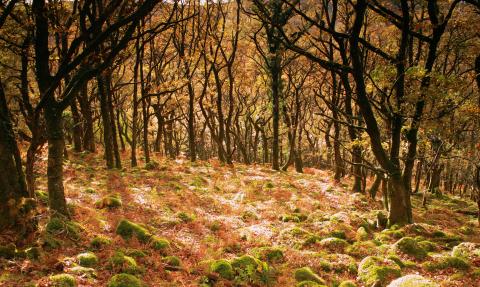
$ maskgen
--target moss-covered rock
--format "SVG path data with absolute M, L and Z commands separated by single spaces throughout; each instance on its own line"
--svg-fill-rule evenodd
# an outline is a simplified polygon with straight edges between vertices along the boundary
M 277 247 L 263 247 L 253 250 L 253 255 L 259 259 L 270 263 L 281 262 L 285 259 L 284 258 L 283 250 Z
M 325 285 L 321 284 L 311 281 L 301 281 L 303 282 L 299 282 L 294 286 L 299 287 L 328 287 Z
M 147 256 L 147 255 L 144 251 L 137 249 L 126 249 L 124 252 L 126 255 L 137 258 L 142 258 Z
M 99 209 L 108 208 L 108 209 L 112 209 L 117 208 L 122 206 L 122 201 L 119 194 L 114 194 L 116 195 L 109 195 L 104 197 L 96 202 L 95 203 L 95 207 Z
M 38 247 L 31 247 L 26 249 L 25 248 L 25 253 L 27 258 L 32 260 L 36 260 L 40 258 L 42 256 L 42 252 L 40 248 Z
M 378 284 L 378 286 L 384 286 L 390 281 L 401 276 L 401 269 L 396 263 L 391 260 L 378 257 L 374 256 L 368 256 L 361 261 L 358 268 L 358 277 L 366 286 L 370 286 L 374 284 Z
M 350 280 L 346 281 L 344 281 L 339 284 L 338 287 L 357 287 L 357 285 L 355 284 L 356 283 Z
M 377 244 L 372 241 L 362 241 L 358 242 L 355 242 L 351 245 L 346 248 L 346 253 L 357 258 L 363 258 L 366 256 L 375 254 L 377 250 Z
M 141 270 L 138 266 L 136 261 L 133 257 L 127 256 L 122 252 L 117 251 L 113 256 L 109 258 L 109 267 L 115 270 L 130 274 L 134 274 L 142 272 L 141 271 Z
M 468 259 L 469 260 L 473 260 L 480 259 L 480 244 L 473 243 L 469 242 L 463 242 L 453 248 L 452 252 L 452 256 L 454 256 Z
M 142 283 L 141 280 L 134 276 L 130 274 L 121 273 L 121 274 L 114 275 L 108 282 L 107 287 L 142 287 Z
M 356 236 L 356 240 L 359 241 L 365 241 L 369 239 L 369 234 L 366 228 L 362 226 L 361 226 L 357 229 Z
M 83 228 L 79 223 L 72 221 L 64 220 L 60 218 L 56 217 L 52 217 L 46 226 L 46 231 L 51 234 L 54 235 L 64 235 L 69 238 L 76 240 L 80 238 L 83 230 Z
M 15 244 L 11 243 L 8 244 L 4 246 L 0 246 L 0 258 L 11 259 L 15 257 L 16 252 L 16 248 Z
M 79 266 L 75 266 L 73 267 L 68 269 L 67 271 L 68 273 L 80 276 L 91 278 L 96 278 L 97 276 L 96 272 L 94 268 Z
M 411 256 L 417 259 L 424 259 L 427 255 L 427 251 L 422 248 L 413 237 L 403 237 L 394 244 L 394 248 L 397 252 Z
M 194 214 L 190 214 L 185 212 L 179 212 L 178 214 L 177 212 L 177 216 L 182 222 L 186 223 L 193 222 L 195 219 L 196 218 Z
M 123 239 L 128 240 L 135 236 L 139 241 L 143 242 L 147 242 L 152 236 L 152 234 L 145 228 L 137 224 L 125 219 L 123 219 L 118 224 L 116 229 L 116 233 L 122 237 Z
M 279 219 L 284 222 L 302 222 L 306 220 L 308 218 L 307 215 L 300 213 L 293 213 L 291 214 L 287 214 L 280 216 L 280 218 Z
M 170 243 L 167 239 L 155 236 L 152 236 L 150 240 L 150 244 L 154 250 L 164 250 L 169 248 L 170 247 Z
M 425 262 L 423 265 L 424 268 L 430 271 L 442 270 L 446 269 L 451 268 L 459 270 L 467 270 L 471 267 L 470 266 L 469 262 L 465 259 L 460 257 L 452 256 L 444 256 L 442 257 L 434 258 L 433 261 Z
M 408 275 L 401 277 L 391 282 L 388 286 L 389 287 L 439 287 L 439 285 L 419 275 Z
M 51 284 L 51 286 L 54 287 L 73 287 L 77 286 L 76 279 L 72 275 L 68 274 L 57 274 L 59 275 L 54 275 L 49 277 Z
M 419 241 L 416 239 L 418 243 L 418 246 L 427 252 L 432 252 L 437 250 L 438 248 L 437 244 L 428 240 L 421 240 Z
M 167 256 L 161 259 L 166 264 L 165 269 L 168 270 L 172 271 L 179 270 L 182 264 L 181 259 L 176 256 Z
M 294 277 L 297 282 L 302 282 L 307 281 L 314 282 L 318 284 L 325 284 L 325 280 L 315 273 L 311 268 L 307 267 L 301 267 L 303 268 L 296 269 L 294 272 Z
M 243 284 L 248 283 L 256 285 L 257 284 L 265 284 L 271 281 L 271 271 L 267 263 L 253 257 L 249 255 L 244 255 L 239 257 L 238 257 L 231 260 L 231 265 L 234 270 L 235 276 L 235 281 L 240 282 Z
M 330 237 L 328 238 L 322 239 L 319 243 L 320 246 L 330 251 L 340 252 L 344 252 L 345 248 L 350 245 L 349 244 L 346 240 L 334 237 Z
M 98 257 L 92 252 L 86 252 L 77 255 L 78 264 L 81 266 L 86 267 L 93 267 L 97 265 L 98 263 Z
M 111 244 L 112 242 L 112 240 L 108 237 L 101 235 L 97 235 L 91 240 L 90 245 L 92 248 L 96 249 L 100 249 Z
M 229 280 L 233 280 L 234 276 L 233 268 L 229 261 L 222 259 L 213 262 L 210 266 L 211 273 L 212 272 L 217 273 L 223 278 Z

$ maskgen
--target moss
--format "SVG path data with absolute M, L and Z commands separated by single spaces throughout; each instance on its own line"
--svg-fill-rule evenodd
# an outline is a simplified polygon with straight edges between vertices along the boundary
M 280 218 L 279 219 L 284 222 L 302 222 L 306 220 L 308 218 L 307 215 L 300 213 L 293 213 L 291 214 L 287 214 L 280 216 Z
M 345 240 L 346 238 L 346 236 L 345 231 L 337 230 L 330 232 L 329 235 L 330 237 L 337 238 Z
M 35 190 L 35 195 L 38 201 L 44 204 L 48 204 L 49 200 L 48 192 L 47 194 L 46 192 L 37 190 L 36 192 Z
M 298 283 L 294 286 L 299 287 L 326 287 L 326 285 L 315 283 L 317 282 L 309 281 L 303 281 Z
M 96 202 L 95 203 L 96 208 L 101 209 L 105 208 L 112 209 L 117 208 L 122 206 L 122 201 L 119 195 L 117 194 L 115 195 L 109 195 L 104 197 Z
M 0 258 L 11 259 L 15 257 L 16 249 L 16 248 L 15 244 L 11 243 L 8 244 L 4 246 L 0 246 Z
M 394 247 L 396 251 L 413 257 L 417 259 L 424 259 L 427 255 L 427 251 L 422 248 L 413 237 L 405 237 L 395 242 Z
M 294 272 L 294 277 L 297 282 L 308 281 L 314 282 L 320 284 L 325 284 L 325 281 L 308 267 L 301 267 L 303 268 L 296 269 Z
M 90 246 L 95 249 L 99 249 L 103 248 L 103 247 L 111 244 L 112 242 L 112 240 L 108 237 L 102 235 L 98 235 L 94 237 L 90 243 Z
M 41 246 L 46 249 L 54 249 L 58 248 L 63 245 L 63 241 L 60 240 L 56 238 L 49 234 L 45 234 L 41 239 L 40 242 Z
M 424 268 L 430 271 L 442 270 L 446 269 L 451 268 L 459 270 L 466 270 L 470 268 L 470 266 L 468 262 L 463 258 L 452 256 L 444 256 L 446 257 L 442 257 L 438 258 L 432 262 L 427 262 L 423 264 Z
M 151 160 L 145 164 L 145 169 L 148 170 L 154 170 L 158 168 L 160 164 L 158 162 Z
M 249 255 L 245 255 L 235 258 L 231 262 L 232 268 L 234 269 L 235 277 L 235 281 L 243 284 L 246 283 L 254 284 L 255 285 L 268 283 L 271 279 L 271 275 L 270 269 L 267 263 L 257 259 Z
M 400 268 L 404 268 L 406 267 L 403 261 L 402 260 L 402 259 L 395 255 L 391 255 L 386 258 L 396 263 Z
M 275 247 L 262 247 L 257 249 L 253 251 L 254 256 L 264 261 L 266 261 L 270 263 L 278 262 L 282 262 L 284 259 L 284 255 L 282 249 Z
M 453 248 L 452 253 L 451 255 L 454 256 L 472 260 L 479 258 L 480 258 L 480 245 L 474 243 L 468 242 L 463 242 Z
M 164 250 L 170 247 L 170 243 L 167 239 L 158 237 L 156 236 L 152 236 L 150 240 L 150 244 L 154 250 Z
M 76 281 L 76 280 L 72 275 L 66 274 L 60 274 L 56 275 L 50 276 L 51 286 L 54 287 L 73 287 L 77 286 Z
M 419 247 L 426 251 L 427 252 L 431 252 L 437 250 L 438 248 L 437 244 L 428 240 L 423 240 L 419 241 L 417 240 Z
M 83 229 L 83 228 L 79 223 L 72 221 L 67 221 L 60 218 L 55 217 L 50 219 L 46 226 L 46 231 L 51 234 L 54 235 L 58 235 L 63 234 L 72 239 L 78 239 L 81 237 L 81 233 Z
M 230 280 L 234 278 L 234 274 L 232 265 L 227 260 L 221 259 L 220 260 L 214 261 L 210 266 L 211 273 L 212 272 L 218 273 L 221 277 L 225 279 Z
M 373 256 L 368 256 L 361 261 L 359 265 L 358 272 L 358 277 L 365 285 L 370 286 L 379 282 L 381 286 L 393 279 L 401 276 L 401 271 L 399 266 L 392 261 L 387 259 L 383 259 L 379 257 Z
M 357 287 L 357 286 L 353 281 L 347 280 L 349 281 L 344 281 L 339 284 L 338 287 Z
M 98 259 L 96 255 L 94 253 L 90 252 L 87 252 L 77 255 L 78 264 L 81 266 L 86 267 L 93 267 L 97 265 L 98 263 Z
M 402 231 L 401 230 L 385 229 L 379 234 L 388 237 L 386 238 L 396 239 L 400 239 L 404 237 L 405 235 L 406 234 Z
M 26 257 L 32 260 L 36 260 L 40 258 L 42 253 L 40 248 L 36 247 L 31 247 L 26 249 L 25 248 Z
M 165 269 L 170 270 L 178 270 L 182 264 L 181 259 L 176 256 L 167 256 L 163 258 L 162 259 L 162 260 L 166 265 Z
M 81 277 L 96 278 L 97 276 L 95 269 L 86 267 L 78 266 L 76 266 L 69 269 L 68 272 L 69 273 L 76 275 L 83 276 Z
M 91 188 L 86 188 L 84 191 L 85 193 L 90 194 L 95 194 L 97 193 L 95 189 L 90 187 Z
M 391 282 L 388 286 L 389 287 L 439 287 L 439 285 L 434 283 L 431 281 L 419 275 L 408 275 L 401 277 Z
M 377 249 L 377 245 L 372 241 L 359 241 L 361 242 L 356 242 L 346 248 L 346 253 L 350 255 L 358 258 L 362 258 L 369 255 L 376 253 Z
M 122 273 L 120 274 L 114 275 L 108 282 L 107 287 L 142 287 L 142 282 L 138 278 L 134 276 L 129 274 Z
M 186 213 L 187 212 L 179 212 L 177 215 L 177 216 L 182 222 L 186 223 L 193 222 L 195 219 L 195 215 Z
M 473 227 L 469 225 L 465 225 L 467 226 L 462 226 L 459 230 L 462 234 L 467 235 L 473 235 L 475 232 Z
M 144 251 L 136 249 L 127 249 L 126 251 L 125 249 L 125 254 L 132 257 L 138 258 L 142 258 L 147 256 L 147 255 Z
M 138 224 L 132 222 L 125 219 L 124 219 L 119 222 L 119 223 L 116 229 L 116 233 L 122 237 L 123 239 L 128 240 L 132 238 L 132 236 L 136 236 L 137 239 L 142 242 L 147 242 L 152 236 L 152 235 L 147 229 L 143 227 Z
M 362 226 L 358 228 L 356 234 L 356 239 L 359 241 L 364 241 L 368 240 L 369 236 L 369 234 L 366 228 Z
M 127 256 L 122 252 L 116 252 L 109 260 L 109 267 L 110 267 L 115 270 L 118 270 L 125 273 L 132 274 L 140 273 L 142 271 L 141 270 L 138 266 L 134 258 Z
M 218 221 L 214 221 L 214 222 L 211 223 L 213 224 L 210 224 L 209 228 L 212 232 L 216 232 L 220 230 L 222 228 L 222 224 Z
M 328 238 L 322 239 L 319 243 L 320 246 L 330 251 L 332 251 L 343 252 L 345 249 L 349 244 L 346 240 L 334 237 L 330 237 Z

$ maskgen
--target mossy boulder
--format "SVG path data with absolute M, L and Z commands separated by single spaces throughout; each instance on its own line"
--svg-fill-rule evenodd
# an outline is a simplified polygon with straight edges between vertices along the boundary
M 172 271 L 179 270 L 182 264 L 182 263 L 179 257 L 175 256 L 167 256 L 161 259 L 166 264 L 165 269 L 168 270 Z
M 346 253 L 357 258 L 363 258 L 369 255 L 375 254 L 377 250 L 378 247 L 376 243 L 372 241 L 358 241 L 360 242 L 355 242 L 351 245 L 346 248 Z
M 362 226 L 361 226 L 357 229 L 356 234 L 356 240 L 359 241 L 365 241 L 369 239 L 369 234 L 366 228 Z
M 300 213 L 293 213 L 291 214 L 287 214 L 280 216 L 280 218 L 279 219 L 284 222 L 301 222 L 305 221 L 308 217 L 307 215 Z
M 170 247 L 170 243 L 167 239 L 155 236 L 152 236 L 150 240 L 150 244 L 154 250 L 164 250 L 169 248 Z
M 142 258 L 147 256 L 147 255 L 144 251 L 137 249 L 126 249 L 124 252 L 126 255 L 137 258 Z
M 296 269 L 294 272 L 294 277 L 297 282 L 303 282 L 307 281 L 314 282 L 318 284 L 325 284 L 325 280 L 323 279 L 318 275 L 309 267 L 301 267 L 303 268 Z
M 473 260 L 480 259 L 480 244 L 473 243 L 469 242 L 463 242 L 453 248 L 452 252 L 452 256 L 454 256 L 468 259 L 469 260 Z
M 120 195 L 116 194 L 114 195 L 109 195 L 104 197 L 96 202 L 95 203 L 95 207 L 99 209 L 101 209 L 105 208 L 112 209 L 118 208 L 122 206 L 122 201 L 120 197 Z
M 182 222 L 186 223 L 193 222 L 196 218 L 194 214 L 190 214 L 185 212 L 180 212 L 178 213 L 177 214 L 177 218 L 181 220 Z
M 357 287 L 357 285 L 355 284 L 356 283 L 350 280 L 346 281 L 344 281 L 339 284 L 338 287 Z
M 350 245 L 349 244 L 346 240 L 335 237 L 328 237 L 330 238 L 325 238 L 320 241 L 319 244 L 321 247 L 326 249 L 330 251 L 340 252 L 344 252 L 345 248 Z
M 116 229 L 116 233 L 122 237 L 123 239 L 128 240 L 132 238 L 134 236 L 141 242 L 147 242 L 152 236 L 152 234 L 145 228 L 138 224 L 137 224 L 125 219 L 123 219 L 118 224 Z
M 79 266 L 75 266 L 67 270 L 68 273 L 84 277 L 91 278 L 96 278 L 97 276 L 95 269 L 87 267 Z
M 393 279 L 397 278 L 401 276 L 401 270 L 399 266 L 393 261 L 388 259 L 384 259 L 376 256 L 368 256 L 361 261 L 358 268 L 358 277 L 366 286 L 370 286 L 374 284 L 378 284 L 375 286 L 384 286 Z
M 93 267 L 97 265 L 98 263 L 98 257 L 92 252 L 86 252 L 77 255 L 78 264 L 81 266 L 86 267 Z
M 284 257 L 283 250 L 277 247 L 261 247 L 256 249 L 252 252 L 255 257 L 261 260 L 271 263 L 280 262 L 284 261 Z
M 27 258 L 32 260 L 36 260 L 40 258 L 42 256 L 42 252 L 40 248 L 38 247 L 31 247 L 26 249 L 25 248 L 25 253 Z
M 8 244 L 4 246 L 0 246 L 0 258 L 11 259 L 15 257 L 16 252 L 16 248 L 15 244 L 11 243 Z
M 47 232 L 51 234 L 56 236 L 60 235 L 64 235 L 69 238 L 76 240 L 80 239 L 83 228 L 79 223 L 62 219 L 62 218 L 55 217 L 50 219 L 45 228 Z
M 112 242 L 112 240 L 108 237 L 101 235 L 97 235 L 91 240 L 90 245 L 92 248 L 96 249 L 100 249 L 111 244 Z
M 109 258 L 109 266 L 111 269 L 120 271 L 125 273 L 132 274 L 140 273 L 142 271 L 141 270 L 137 264 L 136 260 L 132 257 L 126 255 L 122 252 L 117 251 L 113 256 Z
M 427 252 L 432 252 L 437 250 L 438 249 L 438 245 L 435 243 L 428 240 L 421 240 L 419 241 L 416 239 L 420 248 L 421 248 Z
M 267 263 L 249 255 L 244 255 L 239 257 L 238 257 L 231 260 L 231 265 L 234 271 L 235 275 L 235 281 L 242 284 L 247 284 L 260 285 L 268 283 L 272 278 L 271 270 Z
M 408 255 L 420 260 L 425 258 L 427 255 L 427 251 L 420 246 L 414 238 L 410 237 L 404 237 L 399 240 L 393 245 L 395 250 L 396 251 L 400 253 Z
M 217 273 L 223 278 L 228 280 L 232 280 L 234 277 L 234 273 L 233 268 L 229 261 L 222 259 L 213 262 L 210 266 L 211 273 L 212 272 Z
M 121 273 L 121 274 L 114 275 L 108 282 L 107 287 L 142 287 L 142 283 L 141 280 L 134 276 L 130 274 Z
M 426 262 L 422 266 L 429 271 L 434 271 L 448 269 L 450 268 L 460 270 L 467 270 L 471 267 L 470 266 L 469 262 L 464 258 L 453 256 L 441 256 L 443 257 L 438 257 L 433 259 L 432 261 Z
M 49 277 L 51 284 L 52 287 L 73 287 L 77 286 L 76 279 L 72 275 L 68 274 L 60 274 L 56 275 L 53 275 Z
M 412 275 L 407 275 L 394 280 L 386 287 L 439 287 L 439 285 L 419 275 L 415 275 L 411 274 Z
M 325 285 L 321 284 L 311 281 L 301 281 L 303 282 L 299 282 L 294 286 L 299 287 L 328 287 Z

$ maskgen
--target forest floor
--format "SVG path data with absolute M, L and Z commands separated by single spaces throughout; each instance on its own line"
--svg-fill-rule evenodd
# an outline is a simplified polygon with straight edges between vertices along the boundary
M 70 286 L 72 277 L 78 286 L 136 286 L 134 281 L 125 285 L 108 283 L 112 276 L 119 273 L 132 273 L 147 286 L 324 286 L 336 286 L 349 279 L 351 284 L 344 283 L 340 286 L 385 286 L 396 277 L 417 273 L 441 286 L 480 286 L 480 245 L 463 243 L 468 242 L 480 244 L 480 232 L 475 216 L 460 214 L 458 210 L 477 210 L 472 202 L 453 197 L 430 198 L 428 209 L 421 208 L 421 196 L 413 196 L 415 224 L 400 228 L 383 229 L 377 226 L 377 214 L 382 211 L 382 203 L 350 192 L 350 179 L 334 184 L 331 172 L 309 168 L 302 175 L 294 172 L 273 172 L 267 166 L 237 164 L 233 167 L 223 166 L 215 161 L 192 163 L 185 159 L 172 160 L 156 159 L 159 165 L 108 171 L 100 154 L 72 154 L 65 164 L 64 180 L 67 199 L 72 212 L 72 221 L 60 226 L 48 221 L 46 206 L 46 177 L 43 173 L 38 180 L 38 196 L 42 200 L 37 241 L 39 254 L 30 250 L 22 253 L 19 246 L 13 259 L 0 259 L 0 286 Z M 46 170 L 46 158 L 40 161 L 41 170 Z M 301 267 L 309 267 L 317 276 L 304 269 L 294 272 Z M 117 227 L 123 219 L 123 229 Z M 8 238 L 2 237 L 0 243 L 4 243 Z M 297 281 L 310 281 L 298 285 Z M 71 274 L 62 277 L 55 274 Z M 124 166 L 129 165 L 125 157 Z

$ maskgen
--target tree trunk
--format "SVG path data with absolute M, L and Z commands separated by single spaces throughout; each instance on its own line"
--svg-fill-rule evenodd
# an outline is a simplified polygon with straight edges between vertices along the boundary
M 12 126 L 2 83 L 0 81 L 0 188 L 0 230 L 4 230 L 8 228 L 15 227 L 21 220 L 19 210 L 22 198 L 29 197 L 26 186 L 25 179 L 22 169 L 20 156 Z
M 47 130 L 48 152 L 48 165 L 47 169 L 48 179 L 48 183 L 49 205 L 52 216 L 56 216 L 60 215 L 69 218 L 70 216 L 67 206 L 64 192 L 63 179 L 63 165 L 64 147 L 63 126 L 62 111 L 57 108 L 57 104 L 51 102 L 46 104 L 45 111 L 46 126 Z
M 90 152 L 95 152 L 95 140 L 93 124 L 93 118 L 90 104 L 88 94 L 88 83 L 85 83 L 82 87 L 80 92 L 79 101 L 83 118 L 83 129 L 84 133 L 83 140 L 83 148 Z
M 379 173 L 378 172 L 375 176 L 375 179 L 372 185 L 369 190 L 370 197 L 373 199 L 375 199 L 377 193 L 383 178 L 383 175 Z
M 104 152 L 106 163 L 108 169 L 112 169 L 114 166 L 113 141 L 112 134 L 111 125 L 107 94 L 106 83 L 104 75 L 98 75 L 97 78 L 98 88 L 98 92 L 100 100 L 100 107 L 103 126 L 104 142 Z
M 74 149 L 77 153 L 82 151 L 82 134 L 83 134 L 80 115 L 77 106 L 76 96 L 70 105 L 73 121 L 73 128 L 72 132 L 73 136 L 73 141 Z
M 279 151 L 279 131 L 280 109 L 281 80 L 281 57 L 277 47 L 277 50 L 271 51 L 273 55 L 271 58 L 270 66 L 271 80 L 272 106 L 272 125 L 273 129 L 272 152 L 272 169 L 276 170 L 280 170 Z

